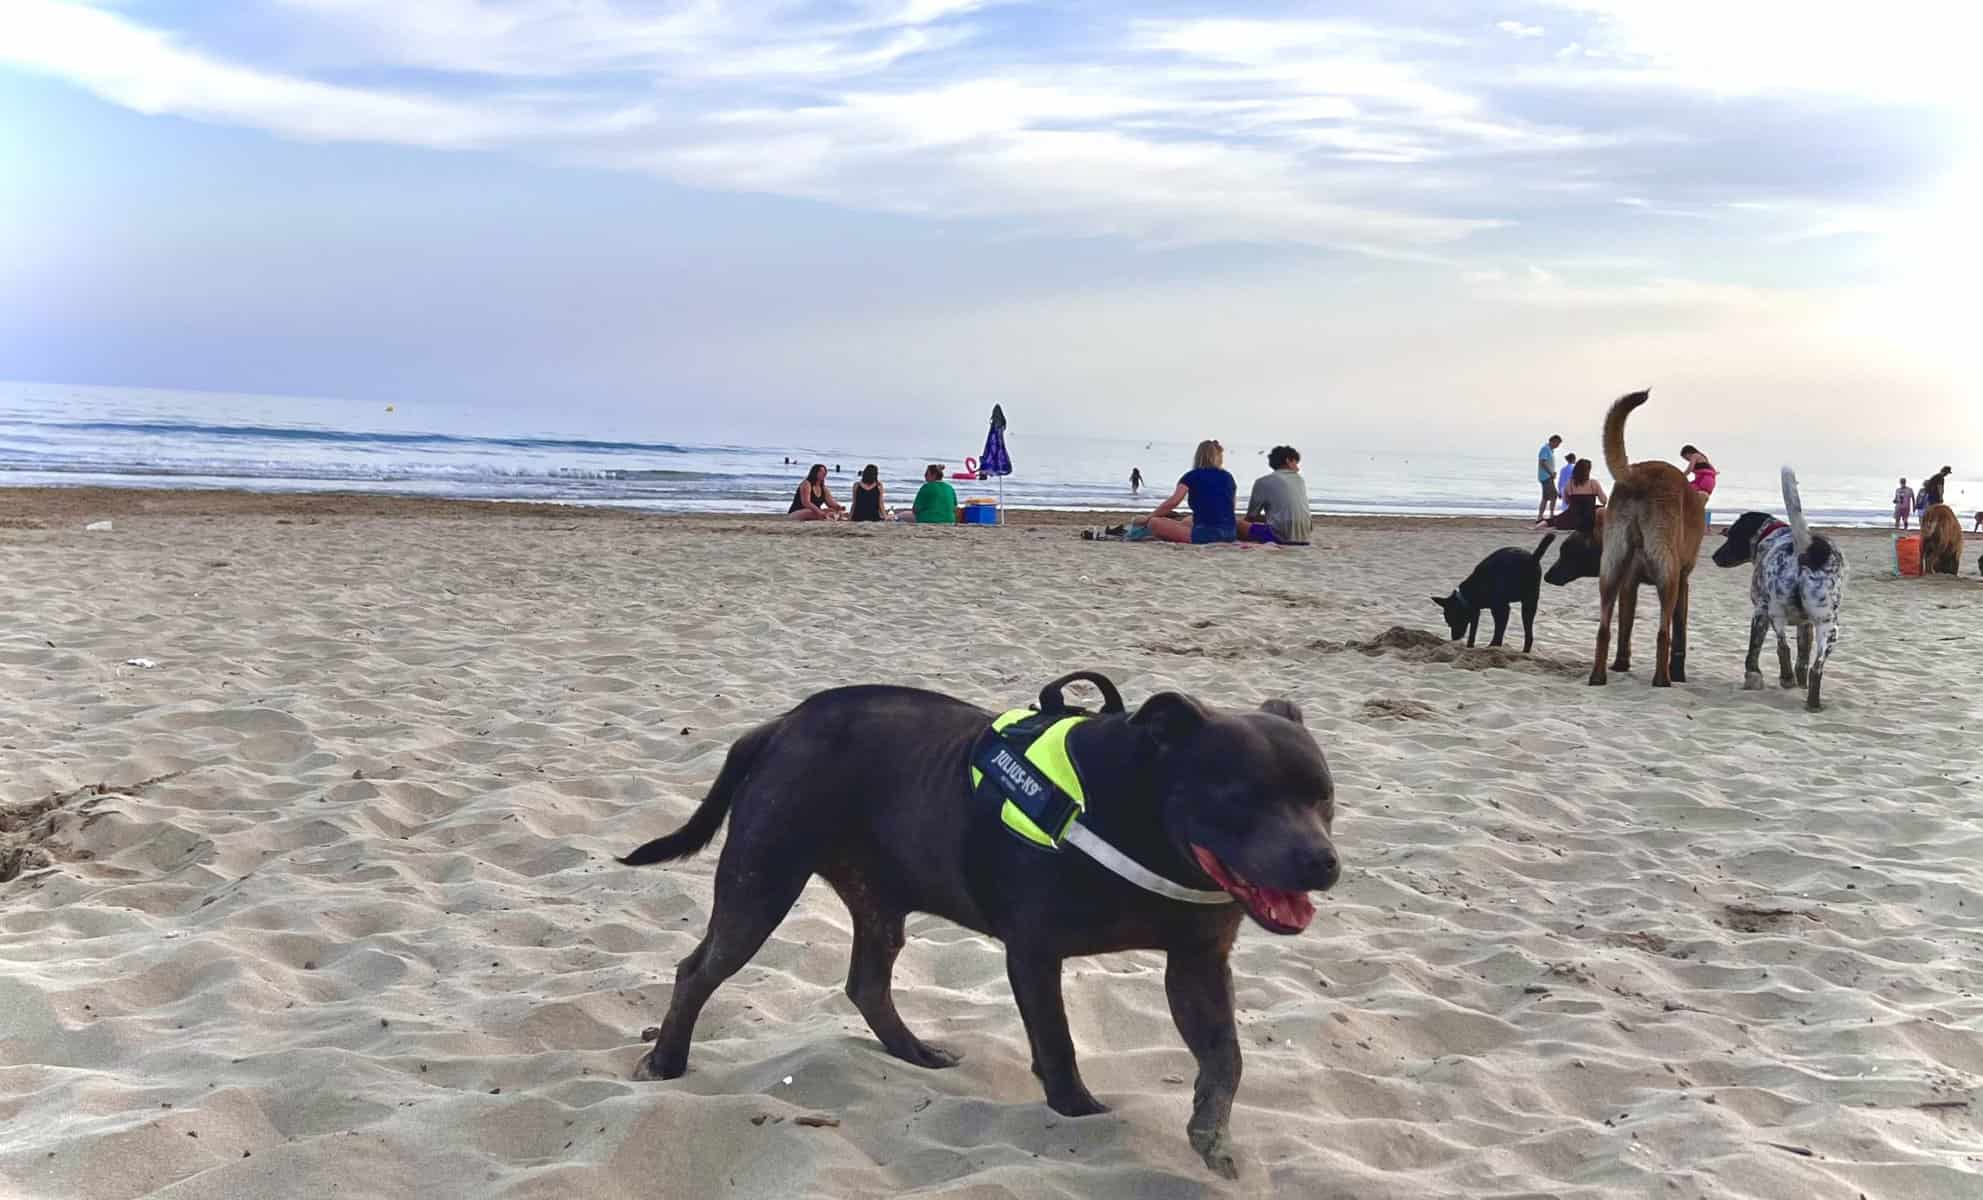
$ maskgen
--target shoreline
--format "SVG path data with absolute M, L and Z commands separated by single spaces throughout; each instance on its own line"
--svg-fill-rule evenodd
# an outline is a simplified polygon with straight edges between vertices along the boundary
M 42 528 L 114 518 L 258 516 L 311 519 L 366 517 L 440 517 L 463 519 L 494 516 L 602 520 L 764 524 L 784 521 L 778 514 L 719 511 L 665 511 L 583 503 L 434 497 L 345 491 L 273 492 L 245 489 L 91 487 L 77 486 L 0 487 L 0 528 Z M 1339 515 L 1315 512 L 1315 527 L 1350 530 L 1501 530 L 1541 534 L 1527 517 L 1420 514 Z M 1005 526 L 1021 528 L 1079 528 L 1118 523 L 1149 512 L 1156 503 L 1141 507 L 1086 510 L 1007 508 Z M 1861 533 L 1894 532 L 1883 526 L 1813 523 L 1811 528 Z

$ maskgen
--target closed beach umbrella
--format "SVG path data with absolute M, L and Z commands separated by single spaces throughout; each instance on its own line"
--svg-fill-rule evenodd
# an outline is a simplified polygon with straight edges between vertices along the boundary
M 983 452 L 980 457 L 979 470 L 983 473 L 999 477 L 999 519 L 1002 524 L 1003 514 L 1002 489 L 1003 477 L 1011 473 L 1012 468 L 1004 437 L 1007 422 L 1001 406 L 995 404 L 991 415 L 990 426 Z

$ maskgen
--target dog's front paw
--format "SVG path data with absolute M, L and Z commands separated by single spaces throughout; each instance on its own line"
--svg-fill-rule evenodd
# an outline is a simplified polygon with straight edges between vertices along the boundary
M 1589 686 L 1605 686 L 1607 681 L 1605 671 L 1601 668 L 1592 671 L 1589 677 L 1588 682 Z
M 1750 671 L 1745 674 L 1744 690 L 1764 690 L 1766 686 L 1765 677 L 1760 671 Z
M 658 1047 L 653 1051 L 643 1054 L 633 1070 L 631 1078 L 636 1081 L 652 1081 L 669 1080 L 681 1077 L 686 1071 L 686 1062 L 676 1063 L 666 1063 L 657 1061 L 656 1055 L 659 1051 Z
M 1055 1112 L 1067 1117 L 1081 1117 L 1105 1114 L 1111 1110 L 1083 1087 L 1061 1096 L 1048 1096 L 1048 1104 Z
M 1808 712 L 1816 713 L 1824 710 L 1824 704 L 1820 701 L 1807 701 L 1806 708 Z
M 919 1042 L 915 1045 L 913 1057 L 905 1056 L 905 1060 L 927 1069 L 947 1069 L 959 1065 L 963 1060 L 963 1054 L 927 1043 Z
M 1800 667 L 1796 669 L 1794 676 L 1796 686 L 1801 687 L 1806 686 L 1808 682 L 1808 668 Z
M 1224 1128 L 1212 1129 L 1189 1129 L 1188 1134 L 1191 1143 L 1211 1171 L 1228 1180 L 1237 1180 L 1239 1173 L 1230 1139 Z

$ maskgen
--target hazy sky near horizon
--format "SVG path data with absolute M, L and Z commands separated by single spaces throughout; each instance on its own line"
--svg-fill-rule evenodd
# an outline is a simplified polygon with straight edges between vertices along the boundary
M 1398 445 L 1504 438 L 1527 449 L 1545 425 L 1582 441 L 1613 394 L 1651 385 L 1648 438 L 1724 439 L 1837 457 L 1894 453 L 1983 466 L 1983 421 L 1960 389 L 1975 377 L 1983 93 L 1968 57 L 1983 18 L 1953 4 L 1762 0 L 1060 4 L 957 0 L 421 0 L 5 0 L 0 3 L 0 377 L 471 405 L 517 421 L 737 437 L 765 427 L 977 426 L 995 400 L 1035 430 L 1196 439 L 1242 427 Z

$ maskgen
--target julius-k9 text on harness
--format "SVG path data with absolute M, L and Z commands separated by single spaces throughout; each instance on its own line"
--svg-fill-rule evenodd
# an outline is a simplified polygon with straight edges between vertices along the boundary
M 998 803 L 1001 823 L 1010 834 L 1042 850 L 1054 852 L 1069 843 L 1107 869 L 1143 889 L 1179 902 L 1208 905 L 1231 903 L 1228 893 L 1183 886 L 1146 868 L 1079 823 L 1088 803 L 1078 768 L 1068 748 L 1066 739 L 1075 727 L 1097 715 L 1068 705 L 1061 694 L 1064 686 L 1075 681 L 1089 681 L 1103 693 L 1102 715 L 1126 712 L 1118 691 L 1107 677 L 1093 672 L 1074 672 L 1043 687 L 1037 708 L 1008 710 L 997 717 L 973 747 L 969 774 L 974 792 L 984 804 Z

